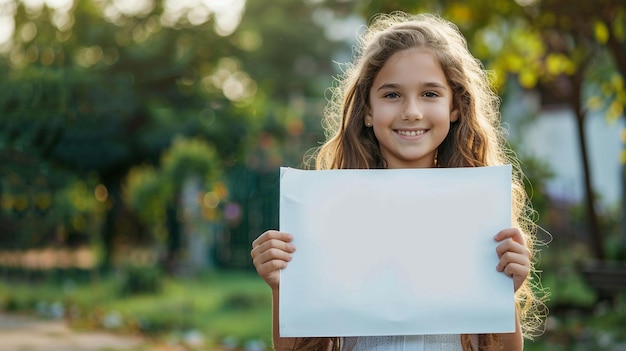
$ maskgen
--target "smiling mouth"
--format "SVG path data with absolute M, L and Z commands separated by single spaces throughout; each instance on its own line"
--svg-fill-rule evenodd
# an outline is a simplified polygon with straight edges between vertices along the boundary
M 397 133 L 402 136 L 417 136 L 422 135 L 428 130 L 423 130 L 423 129 L 421 130 L 396 130 L 396 134 Z

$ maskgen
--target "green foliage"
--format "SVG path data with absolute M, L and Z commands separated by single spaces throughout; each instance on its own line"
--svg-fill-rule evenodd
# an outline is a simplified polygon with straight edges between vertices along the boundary
M 133 265 L 128 265 L 122 269 L 120 273 L 122 277 L 120 285 L 120 292 L 122 296 L 125 296 L 139 294 L 154 294 L 159 293 L 162 289 L 162 281 L 163 277 L 160 270 L 156 267 L 152 267 Z
M 171 147 L 164 154 L 161 161 L 164 173 L 174 182 L 180 182 L 189 177 L 198 175 L 210 182 L 214 180 L 219 172 L 219 165 L 214 148 L 203 140 L 199 139 L 191 139 L 175 138 Z
M 131 168 L 124 182 L 124 189 L 123 196 L 130 208 L 136 212 L 144 223 L 154 229 L 166 225 L 167 208 L 173 204 L 178 204 L 181 189 L 186 181 L 197 178 L 201 180 L 201 185 L 205 192 L 213 195 L 217 203 L 211 209 L 211 215 L 205 215 L 205 219 L 220 220 L 213 210 L 227 194 L 218 194 L 210 191 L 216 186 L 220 187 L 218 180 L 222 171 L 222 166 L 219 161 L 215 148 L 204 139 L 176 137 L 171 146 L 161 156 L 158 168 L 145 164 Z M 166 238 L 156 237 L 162 241 Z M 198 205 L 203 206 L 202 202 Z
M 161 175 L 153 166 L 147 165 L 141 165 L 130 169 L 126 179 L 124 190 L 124 199 L 135 212 L 139 215 L 141 219 L 147 222 L 156 218 L 165 218 L 165 208 L 164 203 L 173 196 L 171 187 Z
M 611 123 L 615 123 L 620 117 L 624 116 L 624 106 L 626 106 L 626 90 L 624 84 L 624 75 L 616 69 L 615 65 L 608 52 L 604 51 L 594 56 L 593 65 L 594 69 L 588 72 L 585 79 L 591 82 L 589 87 L 585 88 L 586 107 L 593 111 L 601 111 L 605 113 L 607 120 Z
M 573 309 L 563 312 L 557 317 L 551 317 L 550 324 L 544 336 L 534 341 L 526 340 L 524 350 L 537 351 L 605 351 L 620 350 L 624 347 L 626 340 L 626 334 L 622 328 L 626 314 L 626 306 L 623 301 L 626 296 L 622 296 L 613 306 L 603 305 L 593 310 L 583 308 Z
M 325 24 L 314 17 L 322 9 L 340 19 L 351 6 L 344 2 L 311 3 L 282 0 L 269 5 L 260 0 L 249 0 L 243 13 L 235 12 L 231 19 L 242 20 L 228 30 L 219 19 L 219 12 L 206 3 L 209 12 L 186 7 L 178 13 L 159 1 L 131 11 L 114 2 L 78 1 L 68 8 L 36 7 L 20 1 L 15 6 L 15 29 L 10 43 L 0 43 L 0 74 L 7 79 L 0 80 L 0 141 L 2 218 L 16 235 L 6 238 L 8 245 L 27 247 L 44 241 L 38 234 L 50 240 L 60 224 L 62 232 L 70 232 L 75 218 L 94 225 L 83 228 L 94 241 L 104 243 L 104 250 L 112 250 L 117 237 L 139 235 L 121 228 L 119 223 L 132 221 L 136 213 L 143 224 L 163 222 L 166 205 L 170 205 L 184 179 L 193 172 L 206 181 L 207 191 L 215 193 L 209 184 L 230 168 L 244 165 L 254 172 L 272 170 L 284 163 L 299 165 L 303 152 L 322 138 L 320 131 L 321 98 L 334 70 L 332 56 L 346 44 L 327 39 Z M 85 184 L 80 203 L 93 203 L 96 190 L 107 195 L 81 213 L 67 197 L 76 184 Z
M 626 238 L 623 229 L 623 224 L 624 220 L 621 216 L 623 210 L 620 205 L 608 209 L 600 216 L 603 232 L 605 236 L 605 248 L 608 261 L 626 262 Z

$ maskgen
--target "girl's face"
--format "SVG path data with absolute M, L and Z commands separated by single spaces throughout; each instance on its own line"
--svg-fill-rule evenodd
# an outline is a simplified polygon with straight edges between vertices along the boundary
M 427 49 L 413 48 L 397 52 L 388 59 L 374 79 L 369 95 L 369 104 L 364 123 L 371 126 L 378 141 L 381 153 L 389 168 L 425 168 L 433 166 L 437 148 L 443 141 L 449 132 L 450 124 L 458 119 L 458 111 L 452 109 L 452 91 L 448 84 L 444 73 L 434 56 Z

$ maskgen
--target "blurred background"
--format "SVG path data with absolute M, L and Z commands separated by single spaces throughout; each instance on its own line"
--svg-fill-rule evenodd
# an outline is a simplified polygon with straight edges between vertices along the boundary
M 375 13 L 396 11 L 438 13 L 457 24 L 467 38 L 470 49 L 493 74 L 493 85 L 502 98 L 502 113 L 510 143 L 522 161 L 540 230 L 537 262 L 550 310 L 543 333 L 527 343 L 526 350 L 626 350 L 626 262 L 624 117 L 626 61 L 626 6 L 622 0 L 448 0 L 430 1 L 408 0 L 0 0 L 0 314 L 30 314 L 38 318 L 62 320 L 76 330 L 109 330 L 119 334 L 143 336 L 151 346 L 177 350 L 266 349 L 271 345 L 271 293 L 255 272 L 249 256 L 250 244 L 264 230 L 278 227 L 278 166 L 304 167 L 303 157 L 324 140 L 321 118 L 333 78 L 351 58 L 355 36 Z

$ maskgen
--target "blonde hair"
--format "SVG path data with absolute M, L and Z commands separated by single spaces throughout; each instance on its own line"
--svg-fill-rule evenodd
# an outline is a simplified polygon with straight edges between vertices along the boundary
M 466 40 L 455 25 L 435 15 L 424 14 L 412 16 L 401 12 L 377 15 L 360 38 L 356 49 L 354 63 L 347 65 L 343 74 L 338 77 L 337 85 L 331 89 L 332 94 L 323 119 L 327 140 L 313 155 L 316 169 L 361 169 L 386 168 L 386 163 L 381 155 L 377 140 L 371 128 L 366 128 L 364 122 L 371 87 L 376 76 L 388 59 L 397 52 L 412 48 L 423 48 L 432 53 L 439 63 L 453 92 L 453 107 L 459 111 L 458 121 L 451 124 L 450 132 L 437 150 L 437 167 L 473 167 L 512 164 L 514 170 L 512 179 L 513 189 L 513 214 L 512 223 L 523 231 L 528 248 L 534 253 L 536 225 L 533 220 L 534 213 L 530 206 L 523 184 L 523 175 L 516 157 L 506 144 L 503 131 L 500 124 L 499 97 L 491 88 L 489 78 L 481 63 L 468 50 Z M 541 291 L 538 279 L 532 287 L 532 281 L 528 278 L 515 294 L 523 335 L 529 339 L 538 332 L 543 324 L 543 303 L 534 291 Z M 337 338 L 302 339 L 297 348 L 339 349 Z M 496 334 L 479 335 L 480 350 L 500 348 Z M 463 350 L 472 350 L 470 336 L 464 335 L 462 339 Z M 532 275 L 536 275 L 532 261 L 531 268 Z

